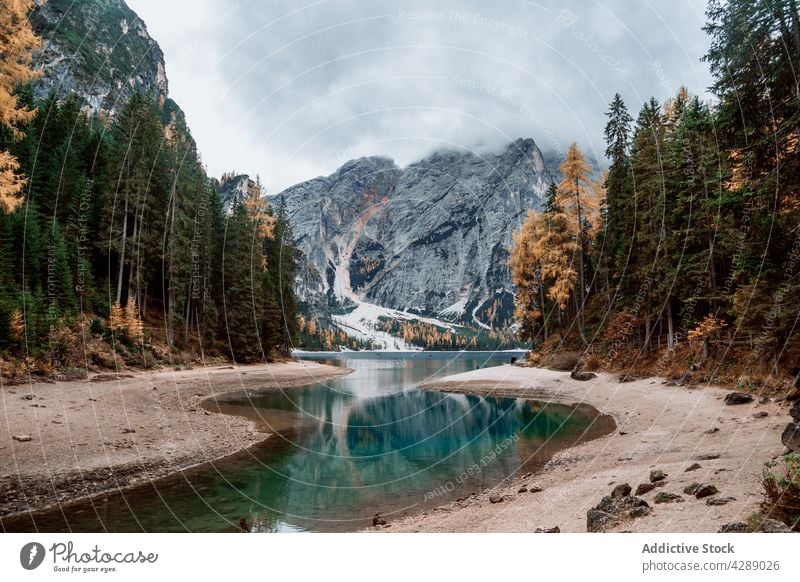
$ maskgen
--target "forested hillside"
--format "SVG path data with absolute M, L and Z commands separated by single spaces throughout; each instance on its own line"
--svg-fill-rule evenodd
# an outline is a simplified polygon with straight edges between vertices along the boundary
M 272 209 L 259 188 L 225 210 L 215 185 L 207 175 L 183 114 L 174 102 L 134 89 L 125 103 L 117 103 L 113 115 L 101 115 L 75 93 L 36 101 L 31 84 L 31 53 L 39 46 L 25 17 L 32 2 L 17 2 L 18 13 L 3 15 L 3 48 L 19 52 L 3 62 L 0 143 L 3 157 L 0 217 L 0 361 L 4 378 L 53 373 L 81 376 L 88 370 L 178 365 L 216 355 L 247 361 L 267 359 L 289 350 L 297 319 L 292 285 L 296 253 L 283 205 Z M 28 37 L 27 44 L 7 40 Z
M 707 11 L 711 47 L 706 58 L 714 77 L 715 102 L 710 104 L 682 89 L 664 103 L 649 99 L 634 118 L 619 94 L 610 103 L 605 131 L 609 167 L 602 184 L 591 184 L 585 163 L 576 147 L 571 148 L 562 167 L 563 181 L 552 192 L 546 209 L 531 214 L 515 239 L 511 263 L 517 290 L 517 317 L 523 336 L 535 342 L 537 359 L 563 349 L 577 349 L 583 366 L 626 369 L 696 381 L 729 380 L 752 386 L 785 386 L 796 381 L 800 359 L 797 300 L 800 289 L 800 177 L 799 171 L 800 103 L 796 72 L 800 59 L 800 20 L 795 2 L 713 1 Z M 600 204 L 600 214 L 594 214 L 593 204 Z

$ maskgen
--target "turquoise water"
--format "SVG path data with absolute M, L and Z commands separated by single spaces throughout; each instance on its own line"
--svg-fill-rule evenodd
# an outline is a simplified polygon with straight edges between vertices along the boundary
M 241 517 L 256 531 L 353 531 L 369 526 L 373 515 L 379 511 L 389 522 L 407 513 L 413 513 L 491 487 L 516 474 L 540 469 L 556 451 L 613 430 L 613 422 L 590 407 L 538 403 L 515 399 L 445 394 L 417 388 L 424 380 L 508 361 L 510 354 L 423 354 L 410 358 L 408 354 L 344 355 L 325 361 L 355 369 L 349 376 L 311 386 L 276 392 L 232 393 L 206 405 L 211 410 L 253 418 L 260 430 L 274 434 L 261 445 L 221 462 L 206 465 L 149 485 L 68 506 L 63 511 L 49 512 L 4 523 L 6 530 L 75 531 L 238 531 Z

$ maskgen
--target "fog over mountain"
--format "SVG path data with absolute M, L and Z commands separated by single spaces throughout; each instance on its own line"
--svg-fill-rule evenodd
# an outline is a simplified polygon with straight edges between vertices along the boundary
M 166 54 L 171 93 L 184 109 L 213 176 L 234 168 L 251 175 L 260 174 L 269 192 L 275 193 L 298 182 L 331 173 L 352 158 L 386 154 L 402 167 L 446 146 L 481 152 L 498 151 L 520 136 L 532 137 L 543 151 L 563 151 L 573 139 L 597 159 L 603 158 L 604 111 L 614 92 L 620 91 L 633 112 L 651 95 L 663 100 L 683 84 L 702 96 L 711 80 L 705 63 L 699 62 L 710 41 L 702 30 L 705 5 L 701 0 L 637 3 L 614 0 L 602 3 L 510 0 L 490 4 L 473 0 L 446 0 L 432 4 L 420 0 L 359 2 L 352 0 L 299 3 L 282 0 L 263 2 L 207 0 L 192 2 L 130 1 Z

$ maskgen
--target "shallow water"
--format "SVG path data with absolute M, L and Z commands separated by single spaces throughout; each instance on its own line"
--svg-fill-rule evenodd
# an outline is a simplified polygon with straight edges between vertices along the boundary
M 495 485 L 514 475 L 540 469 L 558 450 L 607 433 L 615 428 L 612 420 L 586 405 L 545 404 L 517 399 L 445 394 L 417 388 L 420 383 L 433 378 L 506 362 L 513 354 L 467 353 L 384 354 L 347 354 L 317 358 L 356 370 L 348 376 L 306 387 L 279 391 L 229 394 L 205 405 L 212 410 L 253 418 L 260 430 L 274 434 L 262 444 L 226 460 L 199 467 L 149 485 L 4 523 L 6 531 L 238 531 L 241 517 L 256 531 L 351 531 L 370 526 L 373 514 L 379 512 L 389 521 L 400 516 L 445 503 Z

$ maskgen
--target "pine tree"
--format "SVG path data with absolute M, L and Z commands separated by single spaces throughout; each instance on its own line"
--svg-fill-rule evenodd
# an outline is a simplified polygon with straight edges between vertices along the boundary
M 606 114 L 608 121 L 605 128 L 606 155 L 610 163 L 605 182 L 604 226 L 603 232 L 604 246 L 603 267 L 606 271 L 610 285 L 617 286 L 624 275 L 628 256 L 633 242 L 635 216 L 630 157 L 632 119 L 620 95 L 616 93 Z
M 263 314 L 263 278 L 261 249 L 254 244 L 255 227 L 244 205 L 236 202 L 227 221 L 222 260 L 222 284 L 224 296 L 222 321 L 232 357 L 236 360 L 245 362 L 263 358 L 266 354 L 260 338 Z
M 112 129 L 112 144 L 109 156 L 112 194 L 107 205 L 105 217 L 105 232 L 107 239 L 101 243 L 115 254 L 115 302 L 126 305 L 130 287 L 138 294 L 147 288 L 150 278 L 147 269 L 158 270 L 158 262 L 152 259 L 160 255 L 163 242 L 164 218 L 168 187 L 162 180 L 170 174 L 164 168 L 163 132 L 157 108 L 149 97 L 136 92 L 119 114 Z
M 624 305 L 635 307 L 635 315 L 644 322 L 644 337 L 641 341 L 642 350 L 648 350 L 655 323 L 660 315 L 659 291 L 654 283 L 664 281 L 666 276 L 665 267 L 666 243 L 664 162 L 663 157 L 665 145 L 664 120 L 660 105 L 654 98 L 642 106 L 637 120 L 632 149 L 632 168 L 636 214 L 634 246 L 630 258 L 628 276 L 633 284 L 627 287 L 628 294 L 624 298 Z

